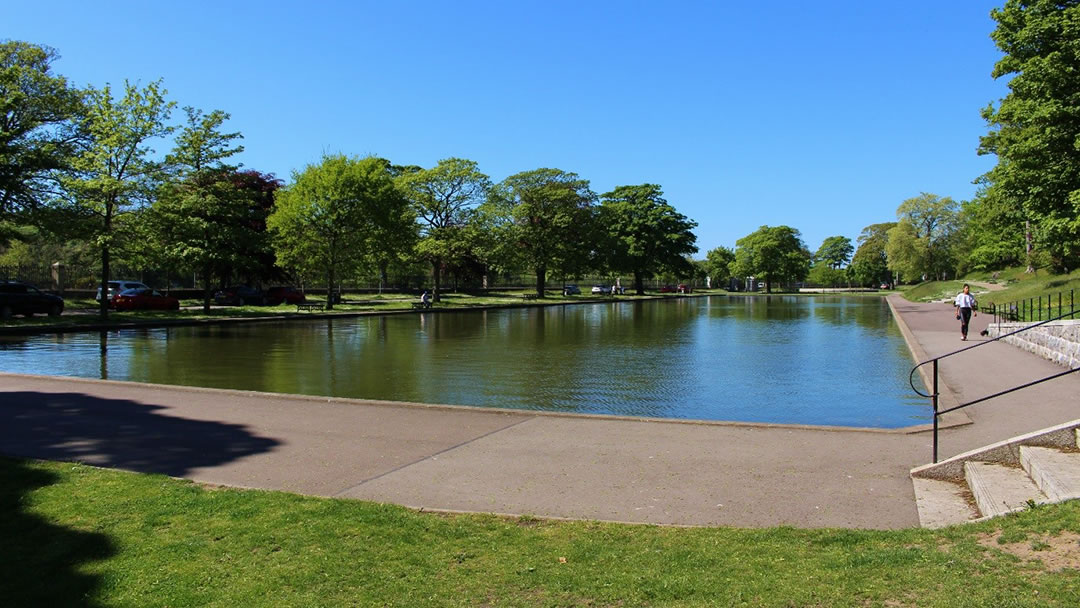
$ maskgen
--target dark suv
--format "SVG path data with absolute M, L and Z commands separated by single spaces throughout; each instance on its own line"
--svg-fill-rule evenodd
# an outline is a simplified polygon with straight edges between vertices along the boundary
M 20 314 L 29 317 L 36 313 L 43 313 L 52 316 L 59 316 L 64 310 L 64 300 L 59 296 L 42 292 L 32 285 L 18 281 L 0 281 L 0 318 L 9 318 L 15 315 Z

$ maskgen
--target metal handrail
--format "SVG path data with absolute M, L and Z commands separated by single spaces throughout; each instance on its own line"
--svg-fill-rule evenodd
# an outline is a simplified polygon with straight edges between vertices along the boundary
M 957 350 L 922 362 L 913 367 L 909 375 L 909 384 L 915 393 L 921 396 L 932 400 L 934 416 L 933 421 L 933 462 L 938 463 L 938 450 L 939 416 L 954 411 L 1047 381 L 1075 372 L 1080 371 L 1080 367 L 1070 369 L 1056 374 L 983 397 L 943 410 L 939 409 L 938 396 L 939 360 L 944 359 L 1038 327 L 1054 321 L 1075 316 L 1078 311 L 1070 309 L 1070 312 L 1019 329 Z M 931 362 L 933 367 L 932 378 L 932 394 L 928 395 L 916 388 L 913 381 L 914 375 L 920 368 Z

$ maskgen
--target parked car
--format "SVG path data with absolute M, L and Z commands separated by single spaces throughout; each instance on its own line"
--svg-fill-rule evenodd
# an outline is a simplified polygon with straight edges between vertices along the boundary
M 29 317 L 36 313 L 43 313 L 54 317 L 62 314 L 64 307 L 64 301 L 62 297 L 40 291 L 35 286 L 19 281 L 2 281 L 0 285 L 0 318 L 9 318 L 14 315 L 19 314 Z
M 562 292 L 564 296 L 569 295 L 579 295 L 581 292 L 579 287 L 575 284 L 569 284 L 564 286 Z
M 672 285 L 665 285 L 659 288 L 659 293 L 677 293 L 677 288 Z
M 259 291 L 251 287 L 243 285 L 233 286 L 217 291 L 214 295 L 215 302 L 220 305 L 264 305 L 266 302 L 266 297 Z
M 292 305 L 302 303 L 306 301 L 306 297 L 302 292 L 295 288 L 290 286 L 276 286 L 266 290 L 265 296 L 267 305 L 275 306 L 284 303 Z
M 887 290 L 891 288 L 890 287 L 888 283 L 881 283 L 879 287 L 879 289 L 883 290 Z
M 688 285 L 684 284 L 679 284 L 677 288 L 678 293 L 688 294 L 692 292 L 692 288 Z
M 141 282 L 130 280 L 107 281 L 107 291 L 105 297 L 110 303 L 114 296 L 124 291 L 131 289 L 136 289 L 141 288 L 148 289 L 148 286 Z M 102 290 L 100 285 L 94 299 L 100 302 L 102 298 Z
M 591 290 L 591 294 L 606 295 L 610 295 L 612 289 L 608 286 L 602 285 L 594 285 Z
M 178 298 L 162 294 L 155 290 L 148 288 L 137 288 L 124 291 L 114 296 L 112 300 L 112 306 L 116 311 L 135 310 L 178 310 L 180 306 Z

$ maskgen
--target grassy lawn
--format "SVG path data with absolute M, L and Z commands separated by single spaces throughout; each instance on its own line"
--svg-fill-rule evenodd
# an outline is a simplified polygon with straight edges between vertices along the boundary
M 9 606 L 727 606 L 1076 606 L 1080 599 L 1080 502 L 1044 507 L 984 523 L 939 530 L 867 531 L 839 530 L 684 528 L 419 513 L 401 507 L 262 491 L 210 488 L 161 476 L 126 473 L 75 464 L 0 459 L 0 540 L 0 598 Z
M 148 311 L 110 312 L 107 325 L 117 325 L 134 322 L 149 324 L 178 321 L 196 321 L 212 319 L 303 316 L 310 313 L 298 313 L 295 305 L 283 304 L 276 306 L 213 306 L 208 314 L 203 312 L 201 300 L 181 300 L 182 309 L 178 311 Z M 435 304 L 436 309 L 463 309 L 496 306 L 548 305 L 612 299 L 607 296 L 593 296 L 587 294 L 564 296 L 558 291 L 548 292 L 543 300 L 526 300 L 521 296 L 526 292 L 516 291 L 493 292 L 480 296 L 458 293 L 443 293 L 441 301 Z M 101 318 L 97 315 L 96 302 L 90 299 L 67 300 L 64 314 L 56 319 L 41 314 L 30 318 L 17 317 L 0 321 L 0 327 L 66 327 L 73 328 L 102 324 Z M 412 303 L 419 301 L 416 296 L 404 294 L 347 294 L 343 303 L 336 304 L 331 312 L 344 313 L 361 313 L 412 310 Z M 631 295 L 619 296 L 615 299 L 620 301 L 656 297 L 661 294 L 649 292 L 643 297 Z M 325 297 L 308 296 L 308 302 L 325 304 Z M 672 294 L 663 294 L 669 297 L 684 297 Z M 724 293 L 718 290 L 710 293 Z
M 1063 292 L 1066 306 L 1070 289 L 1076 291 L 1077 304 L 1080 304 L 1080 269 L 1068 274 L 1054 275 L 1042 270 L 1032 273 L 1025 273 L 1023 266 L 1001 270 L 995 273 L 985 272 L 973 273 L 960 280 L 925 282 L 905 290 L 904 295 L 910 301 L 927 301 L 951 299 L 959 292 L 965 282 L 984 282 L 1003 286 L 1003 289 L 988 291 L 981 287 L 973 286 L 973 292 L 977 292 L 980 307 L 993 303 L 1000 305 L 1012 302 L 1053 295 L 1056 308 L 1057 294 Z

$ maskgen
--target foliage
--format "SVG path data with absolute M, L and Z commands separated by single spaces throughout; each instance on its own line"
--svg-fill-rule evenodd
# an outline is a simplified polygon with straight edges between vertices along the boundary
M 870 225 L 864 228 L 857 240 L 859 246 L 852 259 L 849 269 L 850 276 L 858 284 L 864 286 L 876 286 L 882 283 L 891 284 L 892 278 L 888 265 L 887 253 L 888 231 L 896 226 L 895 221 Z
M 735 261 L 732 265 L 732 274 L 737 277 L 745 277 L 752 276 L 766 283 L 766 291 L 771 292 L 773 283 L 802 281 L 808 275 L 811 256 L 802 241 L 799 231 L 787 226 L 761 226 L 758 230 L 736 241 Z
M 889 269 L 899 273 L 907 280 L 915 280 L 923 276 L 940 277 L 955 271 L 956 263 L 954 248 L 958 225 L 958 205 L 950 198 L 922 192 L 920 195 L 903 201 L 897 211 L 898 225 L 889 231 L 886 249 Z
M 960 260 L 962 268 L 974 270 L 1001 268 L 1019 263 L 1026 260 L 1022 212 L 1015 207 L 1004 202 L 994 192 L 983 189 L 973 200 L 963 203 L 959 222 L 962 227 L 962 254 Z
M 141 88 L 126 81 L 122 98 L 114 99 L 110 86 L 88 90 L 86 106 L 77 127 L 78 149 L 70 164 L 71 170 L 62 179 L 68 202 L 76 214 L 82 214 L 91 220 L 84 227 L 93 234 L 95 244 L 101 253 L 101 285 L 110 280 L 110 254 L 119 244 L 127 215 L 146 205 L 151 199 L 164 175 L 162 162 L 153 158 L 154 151 L 150 146 L 155 140 L 171 133 L 173 129 L 165 123 L 175 103 L 165 101 L 165 92 L 159 80 Z M 102 298 L 100 315 L 107 318 L 109 302 Z
M 838 269 L 848 264 L 852 256 L 854 249 L 849 238 L 842 236 L 833 236 L 825 239 L 823 243 L 814 255 L 814 263 L 825 263 L 830 269 Z
M 0 220 L 6 222 L 13 212 L 35 208 L 55 196 L 57 172 L 67 166 L 68 159 L 73 152 L 71 122 L 80 110 L 82 93 L 69 86 L 65 78 L 51 73 L 51 65 L 58 57 L 56 51 L 48 47 L 19 41 L 0 41 Z M 11 223 L 0 225 L 0 244 L 18 232 Z
M 280 264 L 309 272 L 321 271 L 325 273 L 327 285 L 333 287 L 346 272 L 355 272 L 357 267 L 372 255 L 375 249 L 373 241 L 405 204 L 383 160 L 375 157 L 351 159 L 342 155 L 324 156 L 320 164 L 310 165 L 302 172 L 294 174 L 292 184 L 278 191 L 274 209 L 266 223 L 272 231 L 274 246 Z
M 432 264 L 434 286 L 433 300 L 438 302 L 440 298 L 442 267 L 445 262 L 457 259 L 455 252 L 461 252 L 461 243 L 466 233 L 463 229 L 469 222 L 476 207 L 486 199 L 491 188 L 491 182 L 487 175 L 480 172 L 475 161 L 457 158 L 441 159 L 432 169 L 399 168 L 398 183 L 407 198 L 413 206 L 420 223 L 420 239 L 416 246 L 417 254 Z
M 599 220 L 608 237 L 603 242 L 608 268 L 615 272 L 633 273 L 636 293 L 644 294 L 643 281 L 644 277 L 667 271 L 677 275 L 688 276 L 694 271 L 685 256 L 697 252 L 696 237 L 692 231 L 698 224 L 680 213 L 665 200 L 661 187 L 652 183 L 633 186 L 618 186 L 613 191 L 603 194 Z
M 1006 0 L 1002 8 L 990 12 L 998 26 L 991 36 L 1003 54 L 992 72 L 993 78 L 1008 78 L 1009 93 L 995 107 L 992 103 L 981 112 L 991 131 L 980 139 L 979 153 L 998 155 L 998 164 L 984 176 L 991 198 L 1013 210 L 1007 217 L 1033 221 L 1035 243 L 1050 252 L 1056 271 L 1077 267 L 1080 262 L 1080 146 L 1080 78 L 1076 77 L 1080 67 L 1080 2 L 1076 0 Z M 1013 220 L 1011 227 L 1014 232 L 1023 231 L 1023 225 Z
M 735 259 L 735 251 L 730 248 L 721 246 L 706 252 L 705 269 L 706 273 L 711 279 L 711 283 L 713 287 L 726 286 L 732 276 L 731 266 Z
M 507 227 L 506 235 L 523 264 L 535 271 L 537 297 L 544 297 L 544 287 L 548 270 L 563 276 L 574 276 L 583 273 L 593 247 L 594 203 L 596 196 L 589 188 L 589 182 L 574 174 L 555 169 L 543 168 L 516 174 L 507 178 L 493 190 L 491 206 Z
M 812 264 L 806 279 L 812 284 L 825 287 L 838 287 L 848 282 L 849 273 L 845 269 L 833 268 L 825 261 Z

